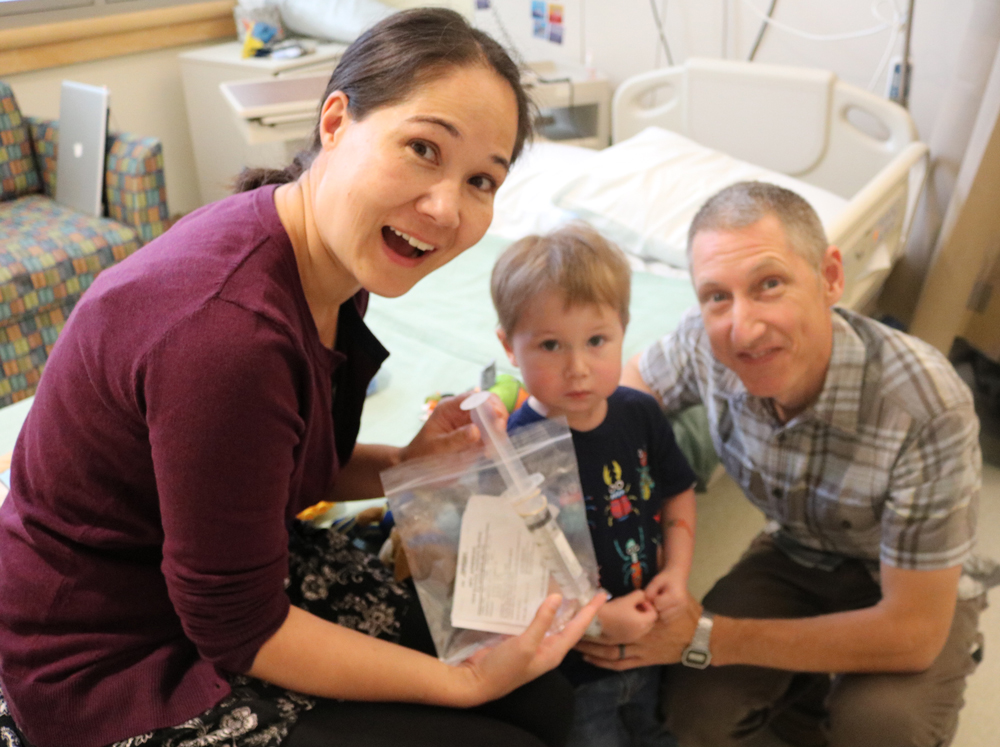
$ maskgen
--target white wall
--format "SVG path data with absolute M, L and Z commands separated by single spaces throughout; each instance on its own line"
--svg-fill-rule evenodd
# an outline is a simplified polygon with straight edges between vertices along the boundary
M 493 0 L 491 9 L 475 11 L 475 23 L 503 40 L 497 16 L 526 60 L 548 58 L 583 63 L 589 50 L 594 66 L 606 73 L 614 85 L 634 74 L 667 64 L 659 42 L 649 0 L 563 0 L 566 35 L 562 46 L 532 38 L 531 0 Z M 911 86 L 911 110 L 922 138 L 929 138 L 939 105 L 958 59 L 974 0 L 917 0 L 911 46 L 914 71 Z M 747 58 L 761 24 L 743 0 L 654 0 L 659 8 L 666 6 L 665 31 L 675 64 L 691 56 Z M 756 61 L 817 67 L 833 70 L 844 80 L 867 88 L 893 35 L 893 55 L 902 54 L 903 35 L 888 31 L 857 39 L 837 41 L 811 41 L 771 27 L 767 32 L 756 56 Z M 888 18 L 892 0 L 779 0 L 774 18 L 787 26 L 816 34 L 837 34 L 871 28 L 882 24 L 871 12 L 875 6 Z M 874 92 L 885 93 L 885 71 L 875 80 Z M 769 7 L 769 0 L 749 0 L 762 13 Z M 899 10 L 905 12 L 906 0 L 894 0 Z

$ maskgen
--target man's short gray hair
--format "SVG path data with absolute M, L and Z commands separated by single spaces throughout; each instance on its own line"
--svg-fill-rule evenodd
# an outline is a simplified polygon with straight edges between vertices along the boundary
M 696 235 L 704 231 L 732 231 L 746 228 L 771 215 L 777 218 L 783 227 L 789 247 L 805 259 L 818 271 L 821 267 L 828 243 L 822 223 L 812 206 L 801 196 L 790 190 L 766 182 L 749 181 L 737 183 L 725 188 L 710 198 L 699 210 L 692 221 L 688 233 L 687 252 L 690 263 L 693 242 Z

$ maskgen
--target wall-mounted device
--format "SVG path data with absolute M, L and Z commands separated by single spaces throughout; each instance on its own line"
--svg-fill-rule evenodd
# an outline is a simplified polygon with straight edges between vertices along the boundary
M 607 78 L 593 70 L 550 61 L 529 63 L 522 80 L 529 95 L 538 107 L 538 116 L 535 123 L 538 135 L 544 139 L 592 148 L 603 148 L 609 144 L 611 87 Z

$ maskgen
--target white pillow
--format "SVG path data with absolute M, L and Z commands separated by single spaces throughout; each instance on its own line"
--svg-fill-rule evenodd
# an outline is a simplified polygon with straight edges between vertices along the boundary
M 582 171 L 598 154 L 596 150 L 544 141 L 536 141 L 525 149 L 514 164 L 494 198 L 494 217 L 488 232 L 514 241 L 527 235 L 548 233 L 564 223 L 575 218 L 574 214 L 555 206 L 552 198 L 571 181 L 581 175 Z
M 388 6 L 378 0 L 337 0 L 337 2 L 319 2 L 315 0 L 277 0 L 284 26 L 288 29 L 303 36 L 347 43 L 353 42 L 362 33 L 379 21 L 395 12 L 396 8 Z
M 586 162 L 584 171 L 565 183 L 553 198 L 555 205 L 586 220 L 624 250 L 645 260 L 664 262 L 677 268 L 687 268 L 686 245 L 688 227 L 695 214 L 707 199 L 723 188 L 739 181 L 756 180 L 772 183 L 797 192 L 811 204 L 827 229 L 848 203 L 843 198 L 794 178 L 753 165 L 701 145 L 676 133 L 651 126 L 631 138 L 599 152 Z

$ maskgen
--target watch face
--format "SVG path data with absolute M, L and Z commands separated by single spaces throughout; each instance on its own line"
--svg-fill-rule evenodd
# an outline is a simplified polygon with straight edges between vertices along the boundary
M 687 666 L 700 669 L 707 668 L 711 659 L 711 654 L 707 651 L 688 648 L 683 654 L 682 663 Z

